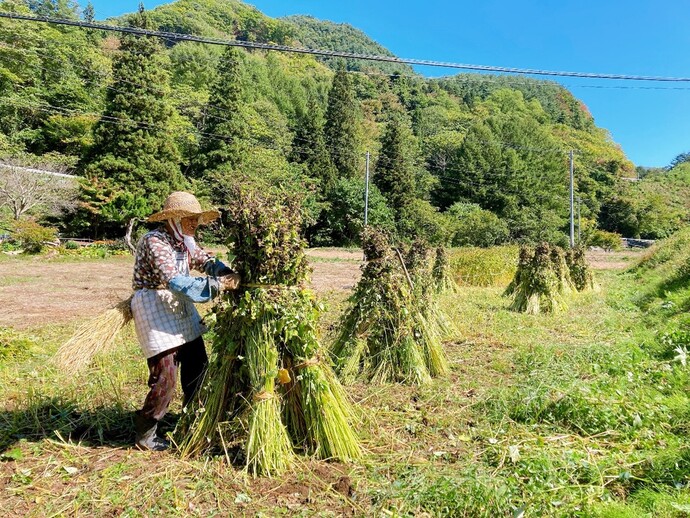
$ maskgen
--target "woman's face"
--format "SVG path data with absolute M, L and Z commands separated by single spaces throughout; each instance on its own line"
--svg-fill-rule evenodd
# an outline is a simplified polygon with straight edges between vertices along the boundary
M 181 219 L 181 229 L 183 234 L 189 236 L 194 236 L 197 228 L 199 224 L 199 218 L 195 216 L 186 217 Z

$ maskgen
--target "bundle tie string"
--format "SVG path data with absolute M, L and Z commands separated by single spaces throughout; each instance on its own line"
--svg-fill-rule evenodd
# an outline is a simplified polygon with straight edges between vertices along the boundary
M 275 393 L 264 390 L 262 390 L 259 392 L 254 394 L 253 397 L 253 401 L 257 402 L 266 401 L 275 398 Z
M 289 285 L 285 284 L 271 284 L 249 283 L 240 283 L 240 287 L 243 288 L 255 289 L 259 288 L 268 289 L 300 289 L 304 288 L 304 285 L 300 283 L 300 284 Z
M 311 366 L 314 366 L 319 364 L 321 360 L 318 356 L 313 356 L 313 357 L 301 363 L 294 366 L 293 369 L 297 370 Z

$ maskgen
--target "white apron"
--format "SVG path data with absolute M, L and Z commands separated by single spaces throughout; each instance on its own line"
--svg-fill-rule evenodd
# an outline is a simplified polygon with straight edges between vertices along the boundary
M 194 303 L 182 297 L 167 289 L 151 289 L 146 288 L 136 290 L 131 303 L 131 307 L 137 336 L 144 355 L 147 359 L 197 338 L 206 331 Z M 176 252 L 176 259 L 178 274 L 189 275 L 189 267 L 186 252 Z

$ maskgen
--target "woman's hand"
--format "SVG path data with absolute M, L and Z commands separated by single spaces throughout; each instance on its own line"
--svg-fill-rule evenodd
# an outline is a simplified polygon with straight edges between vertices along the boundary
M 218 279 L 220 286 L 221 291 L 229 291 L 234 290 L 238 288 L 240 284 L 240 280 L 241 280 L 239 275 L 235 273 L 219 277 Z

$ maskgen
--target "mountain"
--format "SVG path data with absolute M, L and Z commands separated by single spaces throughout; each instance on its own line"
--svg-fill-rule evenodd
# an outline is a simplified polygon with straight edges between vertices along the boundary
M 401 64 L 348 61 L 343 72 L 333 73 L 339 63 L 287 52 L 244 50 L 228 55 L 222 46 L 165 40 L 152 47 L 150 81 L 160 86 L 161 113 L 167 113 L 166 131 L 189 183 L 215 201 L 203 156 L 214 153 L 212 139 L 235 142 L 233 165 L 215 173 L 213 182 L 226 181 L 231 172 L 303 192 L 303 185 L 317 185 L 306 190 L 310 209 L 341 211 L 321 218 L 313 233 L 325 242 L 333 241 L 334 229 L 354 240 L 360 220 L 361 187 L 366 151 L 370 152 L 372 179 L 384 171 L 392 178 L 402 170 L 407 188 L 371 195 L 380 202 L 380 221 L 395 221 L 401 233 L 421 233 L 433 239 L 447 239 L 468 207 L 480 207 L 490 222 L 499 217 L 511 240 L 563 239 L 568 226 L 568 151 L 575 150 L 576 193 L 582 200 L 582 217 L 620 232 L 630 215 L 620 198 L 627 198 L 635 168 L 605 129 L 598 127 L 585 105 L 555 82 L 520 77 L 466 74 L 427 80 Z M 98 125 L 124 123 L 140 114 L 111 111 L 119 93 L 126 92 L 137 102 L 137 92 L 151 87 L 118 75 L 116 63 L 125 58 L 120 34 L 83 31 L 78 28 L 0 20 L 0 157 L 24 157 L 33 162 L 83 163 L 85 157 L 103 152 L 94 136 Z M 179 0 L 143 13 L 147 26 L 166 31 L 221 38 L 387 55 L 392 54 L 355 28 L 300 15 L 276 20 L 237 0 Z M 54 0 L 11 0 L 19 11 L 54 8 Z M 650 214 L 636 206 L 635 218 L 651 221 L 664 204 L 650 202 Z M 337 179 L 338 171 L 329 170 L 329 163 L 348 163 L 348 178 Z M 232 86 L 223 84 L 229 61 L 233 62 Z M 341 88 L 339 104 L 328 96 L 335 83 Z M 339 110 L 347 125 L 325 121 Z M 136 17 L 128 14 L 114 21 L 123 24 L 135 23 Z M 349 127 L 350 139 L 338 140 L 340 127 Z M 378 182 L 382 189 L 396 190 L 396 182 Z M 319 191 L 318 184 L 328 176 L 330 188 Z M 406 199 L 403 205 L 390 202 L 392 195 Z M 382 157 L 400 165 L 397 171 L 387 165 Z M 103 214 L 124 214 L 124 210 L 111 208 Z M 348 232 L 338 227 L 347 218 Z M 324 137 L 324 124 L 332 133 Z
M 322 49 L 362 54 L 394 57 L 393 53 L 370 38 L 363 32 L 348 24 L 340 24 L 328 21 L 319 20 L 311 16 L 293 15 L 281 19 L 295 28 L 295 38 L 307 48 Z M 379 71 L 385 74 L 415 74 L 410 66 L 402 64 L 374 62 L 349 59 L 346 62 L 348 71 Z M 327 59 L 327 63 L 331 64 L 335 61 Z

